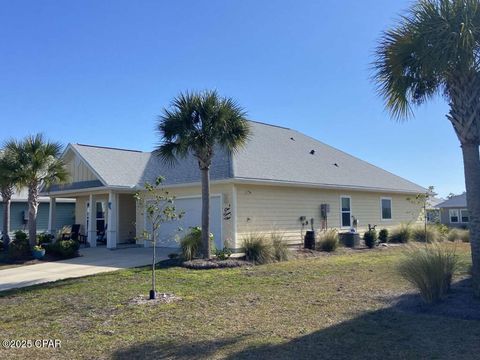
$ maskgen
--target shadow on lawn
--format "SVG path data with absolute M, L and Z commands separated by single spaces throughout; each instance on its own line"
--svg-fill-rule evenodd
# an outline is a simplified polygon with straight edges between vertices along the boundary
M 443 302 L 432 307 L 423 306 L 418 295 L 405 295 L 398 298 L 391 307 L 367 313 L 351 320 L 296 338 L 287 342 L 254 345 L 262 340 L 256 335 L 201 342 L 180 341 L 167 343 L 154 341 L 136 345 L 126 349 L 117 351 L 114 355 L 113 359 L 208 359 L 222 355 L 231 360 L 248 359 L 395 359 L 477 359 L 480 352 L 480 316 L 480 301 L 473 298 L 469 280 L 465 280 L 455 284 L 451 295 Z M 460 311 L 450 309 L 459 305 Z M 216 352 L 223 349 L 222 354 Z

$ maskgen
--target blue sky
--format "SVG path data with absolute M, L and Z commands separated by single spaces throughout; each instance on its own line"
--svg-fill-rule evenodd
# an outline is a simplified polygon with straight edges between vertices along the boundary
M 246 109 L 251 119 L 293 128 L 424 186 L 434 185 L 441 196 L 464 191 L 464 182 L 461 150 L 451 125 L 445 117 L 449 106 L 440 98 L 418 109 L 414 119 L 401 123 L 391 120 L 370 79 L 372 55 L 381 32 L 394 24 L 400 12 L 409 6 L 410 1 L 390 0 L 337 1 L 331 0 L 266 1 L 250 0 L 132 1 L 112 0 L 54 1 L 50 0 L 14 1 L 0 0 L 0 141 L 41 131 L 53 140 L 146 150 L 151 150 L 159 140 L 155 131 L 156 117 L 179 91 L 216 88 L 223 95 L 233 97 Z

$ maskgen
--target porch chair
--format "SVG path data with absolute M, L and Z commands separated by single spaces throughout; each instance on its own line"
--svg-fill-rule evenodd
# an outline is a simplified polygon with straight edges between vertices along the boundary
M 97 244 L 99 243 L 106 244 L 107 240 L 106 237 L 106 233 L 108 225 L 107 223 L 106 225 L 104 220 L 97 220 Z
M 62 234 L 62 240 L 73 240 L 77 241 L 82 244 L 86 244 L 87 235 L 80 234 L 80 229 L 81 225 L 79 224 L 73 224 L 70 228 L 70 232 L 66 232 Z

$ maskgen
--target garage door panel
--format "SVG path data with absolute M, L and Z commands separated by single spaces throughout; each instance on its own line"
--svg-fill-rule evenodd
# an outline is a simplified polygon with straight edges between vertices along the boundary
M 162 224 L 158 232 L 157 243 L 159 246 L 174 247 L 179 247 L 179 240 L 188 232 L 190 227 L 201 226 L 201 211 L 202 205 L 201 198 L 183 198 L 175 200 L 175 207 L 177 212 L 183 212 L 185 213 L 182 219 Z M 221 196 L 216 196 L 211 198 L 210 203 L 210 232 L 213 233 L 216 247 L 221 249 L 223 246 L 221 236 Z

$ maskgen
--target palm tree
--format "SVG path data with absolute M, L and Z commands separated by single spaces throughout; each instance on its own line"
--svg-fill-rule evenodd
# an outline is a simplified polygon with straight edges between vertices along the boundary
M 423 0 L 414 4 L 396 26 L 383 34 L 376 53 L 376 59 L 374 63 L 375 77 L 380 93 L 386 100 L 386 106 L 396 119 L 406 119 L 412 115 L 412 108 L 426 102 L 438 94 L 442 94 L 449 103 L 450 109 L 447 115 L 461 144 L 463 157 L 468 206 L 470 214 L 471 243 L 473 267 L 473 284 L 475 296 L 480 296 L 480 159 L 479 155 L 480 135 L 480 0 Z
M 16 169 L 13 162 L 12 156 L 8 153 L 4 151 L 0 151 L 0 195 L 2 196 L 3 208 L 3 219 L 2 234 L 4 250 L 7 252 L 10 241 L 9 233 L 10 231 L 10 210 L 11 200 L 17 180 L 16 179 Z
M 157 149 L 158 155 L 168 163 L 173 163 L 179 158 L 184 158 L 191 153 L 197 159 L 201 174 L 202 194 L 202 256 L 210 259 L 211 249 L 209 238 L 210 181 L 209 171 L 216 146 L 220 147 L 230 152 L 235 152 L 246 144 L 250 131 L 249 124 L 245 117 L 247 113 L 232 99 L 219 96 L 216 91 L 205 91 L 203 92 L 192 92 L 182 93 L 173 100 L 170 108 L 164 109 L 158 123 L 157 128 L 162 138 L 162 142 Z
M 45 139 L 41 133 L 33 136 L 28 136 L 21 141 L 13 140 L 7 141 L 4 148 L 8 152 L 12 154 L 13 160 L 17 168 L 18 186 L 28 188 L 28 233 L 31 245 L 36 245 L 36 224 L 39 201 L 39 188 L 43 185 L 47 187 L 55 183 L 64 182 L 68 180 L 68 174 L 63 161 L 59 158 L 62 151 L 62 144 L 55 142 L 50 142 Z

